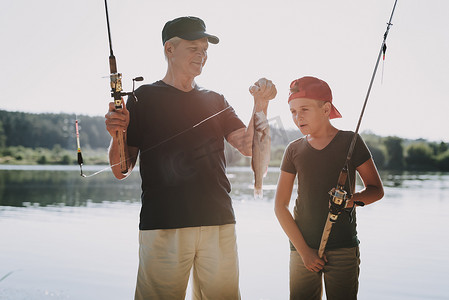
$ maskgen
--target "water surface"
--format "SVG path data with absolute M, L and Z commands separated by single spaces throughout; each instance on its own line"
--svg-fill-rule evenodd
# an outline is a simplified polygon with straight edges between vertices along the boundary
M 140 206 L 140 179 L 137 171 L 124 181 L 115 180 L 109 171 L 87 179 L 79 177 L 79 169 L 72 167 L 1 167 L 0 171 L 0 279 L 7 275 L 0 283 L 0 299 L 118 299 L 132 299 L 138 262 L 138 217 Z M 449 232 L 445 223 L 449 209 L 449 173 L 382 173 L 386 196 L 378 203 L 358 209 L 358 228 L 362 258 L 359 299 L 448 299 L 446 277 L 449 266 L 449 243 L 447 239 Z M 265 180 L 264 201 L 253 201 L 252 174 L 249 168 L 229 168 L 228 175 L 233 187 L 232 195 L 236 212 L 242 299 L 288 299 L 288 242 L 273 214 L 273 202 L 278 173 L 277 169 L 270 169 Z M 95 172 L 95 168 L 85 170 L 87 174 Z

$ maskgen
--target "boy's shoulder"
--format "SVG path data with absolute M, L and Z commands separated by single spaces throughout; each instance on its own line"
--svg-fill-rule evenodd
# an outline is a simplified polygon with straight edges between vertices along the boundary
M 353 138 L 354 133 L 353 131 L 345 130 L 339 130 L 339 134 L 338 132 L 340 138 Z
M 351 142 L 354 137 L 355 132 L 353 131 L 351 131 L 339 130 L 339 132 L 338 136 L 341 142 Z M 363 142 L 363 139 L 359 133 L 357 133 L 357 143 L 361 141 Z
M 290 142 L 289 143 L 287 146 L 288 147 L 294 147 L 294 146 L 305 142 L 305 140 L 306 136 L 302 136 L 302 137 L 296 139 Z
M 296 153 L 302 151 L 300 150 L 305 148 L 307 143 L 305 136 L 298 138 L 290 142 L 289 143 L 286 148 L 285 151 L 285 152 Z
M 354 135 L 354 131 L 339 130 L 337 135 L 335 139 L 338 143 L 342 143 L 345 144 L 351 141 Z M 302 147 L 306 147 L 308 143 L 305 135 L 301 137 L 296 139 L 292 141 L 288 144 L 286 149 L 290 150 L 291 151 L 294 149 L 298 150 L 302 148 Z M 361 137 L 358 133 L 358 140 L 362 138 Z

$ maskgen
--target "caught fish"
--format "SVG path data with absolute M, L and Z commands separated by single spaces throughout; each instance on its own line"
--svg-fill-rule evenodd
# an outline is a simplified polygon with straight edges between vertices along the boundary
M 254 133 L 252 147 L 252 159 L 251 163 L 254 174 L 255 181 L 254 182 L 254 196 L 256 200 L 263 200 L 263 192 L 262 188 L 263 184 L 263 178 L 266 176 L 270 159 L 270 152 L 271 143 L 270 130 L 267 118 L 263 111 L 254 113 L 253 117 L 254 121 Z

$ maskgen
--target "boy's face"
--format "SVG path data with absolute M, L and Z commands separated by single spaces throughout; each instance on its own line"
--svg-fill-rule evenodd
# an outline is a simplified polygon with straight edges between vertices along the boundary
M 313 133 L 325 126 L 329 121 L 330 103 L 306 98 L 298 98 L 292 99 L 289 103 L 293 120 L 298 128 L 300 129 L 301 133 L 305 135 Z

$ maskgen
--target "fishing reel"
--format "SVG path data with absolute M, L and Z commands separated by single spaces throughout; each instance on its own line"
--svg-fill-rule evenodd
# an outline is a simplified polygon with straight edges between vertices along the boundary
M 111 95 L 114 99 L 115 108 L 117 109 L 121 109 L 122 107 L 122 97 L 131 95 L 135 98 L 137 99 L 135 96 L 135 82 L 138 81 L 142 81 L 145 79 L 144 78 L 140 76 L 132 79 L 133 81 L 133 85 L 132 92 L 123 92 L 122 85 L 122 74 L 120 73 L 111 73 L 110 77 Z M 112 66 L 112 70 L 116 70 L 116 66 Z M 115 64 L 115 58 L 113 63 Z
M 330 196 L 329 217 L 330 222 L 336 222 L 339 215 L 343 212 L 347 212 L 349 216 L 350 223 L 354 222 L 352 214 L 356 206 L 365 206 L 364 202 L 360 201 L 354 201 L 354 206 L 350 210 L 346 210 L 348 200 L 351 199 L 352 195 L 350 195 L 344 190 L 342 186 L 337 186 L 337 188 L 333 188 L 329 192 Z
M 110 77 L 111 93 L 111 97 L 113 97 L 120 96 L 120 97 L 128 95 L 132 95 L 134 94 L 135 86 L 135 82 L 138 81 L 142 81 L 145 79 L 144 78 L 140 76 L 132 79 L 133 81 L 133 87 L 132 92 L 123 92 L 122 85 L 122 74 L 120 73 L 114 73 L 109 76 Z
M 329 218 L 331 222 L 336 222 L 338 217 L 341 213 L 346 207 L 347 205 L 347 201 L 349 198 L 347 193 L 342 187 L 338 186 L 336 187 L 338 188 L 332 188 L 332 190 L 328 192 L 330 195 Z

